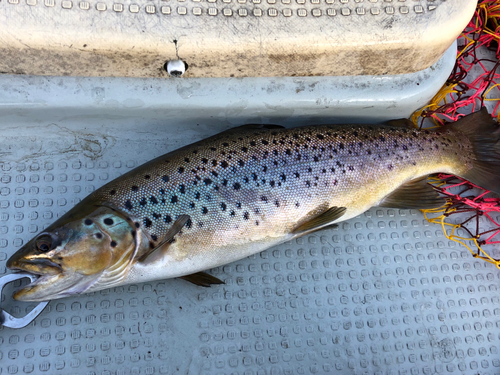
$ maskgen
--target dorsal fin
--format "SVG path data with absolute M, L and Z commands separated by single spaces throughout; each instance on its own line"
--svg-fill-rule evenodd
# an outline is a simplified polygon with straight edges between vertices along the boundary
M 408 209 L 427 209 L 440 207 L 446 203 L 446 199 L 440 195 L 432 186 L 427 183 L 428 176 L 425 176 L 409 181 L 385 197 L 379 204 L 380 207 Z
M 416 128 L 412 121 L 408 119 L 404 118 L 399 118 L 401 119 L 395 119 L 385 122 L 385 125 L 388 125 L 394 127 L 401 127 L 411 129 L 416 129 Z
M 313 232 L 324 228 L 328 226 L 334 221 L 341 217 L 345 213 L 346 209 L 345 207 L 334 207 L 336 206 L 330 208 L 318 215 L 294 228 L 291 233 L 294 234 L 300 235 Z
M 157 259 L 158 257 L 157 253 L 161 248 L 163 252 L 167 249 L 162 247 L 172 240 L 173 240 L 174 236 L 181 231 L 184 226 L 190 219 L 190 215 L 180 215 L 177 219 L 169 229 L 162 240 L 152 249 L 147 250 L 138 260 L 139 262 L 144 263 L 148 263 L 153 261 Z M 151 257 L 154 253 L 155 255 L 152 259 Z

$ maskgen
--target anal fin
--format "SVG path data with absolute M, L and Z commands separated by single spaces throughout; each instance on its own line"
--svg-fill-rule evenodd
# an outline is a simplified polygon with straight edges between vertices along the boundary
M 180 277 L 180 278 L 199 286 L 208 287 L 209 287 L 213 284 L 225 284 L 224 282 L 217 278 L 207 273 L 203 272 L 199 272 L 193 274 Z
M 344 207 L 337 207 L 335 206 L 330 208 L 318 215 L 294 228 L 291 233 L 294 234 L 301 234 L 310 233 L 322 229 L 326 227 L 331 223 L 339 218 L 345 214 L 346 208 Z
M 428 176 L 424 176 L 410 181 L 402 185 L 397 189 L 385 197 L 379 204 L 380 207 L 408 209 L 425 209 L 436 208 L 442 206 L 446 203 L 446 199 L 440 195 L 432 186 L 427 183 Z

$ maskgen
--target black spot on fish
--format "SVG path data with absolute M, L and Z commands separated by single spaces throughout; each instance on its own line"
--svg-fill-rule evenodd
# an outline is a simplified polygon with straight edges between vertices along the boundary
M 140 227 L 140 223 L 139 222 L 135 222 L 134 224 L 136 228 L 139 228 Z
M 84 224 L 90 226 L 88 225 L 92 225 L 93 221 L 90 219 L 85 219 Z
M 146 228 L 147 228 L 151 227 L 152 223 L 152 221 L 147 217 L 145 217 L 144 220 L 144 224 Z
M 185 167 L 179 167 L 178 169 L 178 173 L 181 174 L 183 173 L 185 169 L 183 168 Z
M 280 207 L 280 203 L 277 199 L 274 203 L 276 207 Z
M 311 187 L 311 183 L 308 179 L 305 183 L 308 188 Z
M 150 202 L 153 204 L 158 204 L 158 201 L 156 197 L 155 196 L 151 196 L 150 198 Z
M 102 239 L 103 235 L 100 233 L 96 233 L 95 236 L 96 238 L 101 239 Z
M 201 195 L 199 192 L 196 192 L 195 197 L 195 199 L 199 200 Z
M 175 195 L 171 197 L 171 203 L 175 203 L 178 202 L 178 197 Z
M 150 179 L 150 175 L 146 175 L 145 174 L 144 179 L 148 180 L 146 179 Z
M 268 141 L 263 139 L 262 141 L 261 141 L 263 145 L 267 145 L 270 143 Z
M 166 184 L 169 180 L 169 176 L 168 175 L 164 175 L 163 177 L 162 175 L 162 179 Z
M 339 143 L 338 147 L 340 150 L 344 149 L 344 145 L 341 141 L 341 143 Z
M 322 134 L 317 134 L 317 138 L 321 140 L 325 138 L 324 137 Z
M 256 142 L 255 141 L 251 141 L 250 144 L 252 146 L 256 146 Z
M 223 186 L 227 186 L 228 182 L 227 178 L 226 180 L 225 178 L 222 183 Z
M 130 210 L 134 209 L 133 208 L 132 204 L 130 200 L 127 200 L 124 205 L 125 207 L 126 208 Z
M 112 218 L 106 218 L 103 220 L 104 224 L 105 224 L 109 226 L 114 224 L 114 222 Z
M 161 216 L 162 215 L 154 212 L 153 211 L 152 215 L 155 220 L 159 219 Z
M 379 139 L 381 142 L 385 142 L 386 140 L 387 139 L 383 136 L 380 136 Z
M 187 228 L 191 228 L 192 226 L 192 220 L 190 219 L 188 219 L 185 225 Z
M 218 177 L 218 173 L 215 171 L 213 171 L 211 172 L 214 177 Z
M 268 202 L 268 198 L 265 196 L 261 196 L 261 200 L 267 203 Z
M 108 193 L 111 195 L 115 195 L 116 194 L 116 190 L 112 190 Z
M 275 186 L 275 182 L 276 181 L 272 180 L 269 182 L 271 187 L 274 187 Z
M 185 185 L 181 184 L 179 187 L 179 190 L 181 194 L 185 194 L 186 188 L 185 190 Z
M 137 187 L 139 186 L 135 186 L 135 185 L 131 187 L 131 189 L 133 192 L 137 192 L 139 188 Z
M 190 208 L 193 208 L 191 209 L 195 208 L 195 203 L 194 202 L 190 202 Z
M 222 211 L 225 211 L 227 207 L 227 205 L 223 202 L 221 202 L 220 206 Z
M 139 203 L 141 206 L 145 206 L 147 205 L 147 201 L 145 197 L 143 197 Z
M 212 166 L 215 167 L 218 165 L 218 161 L 214 159 L 212 161 Z
M 206 158 L 202 158 L 201 160 L 203 164 L 207 164 L 208 163 L 208 159 Z
M 225 142 L 222 144 L 224 147 L 228 147 L 229 145 L 229 143 Z
M 286 180 L 286 176 L 283 172 L 280 176 L 281 179 L 284 183 Z
M 266 173 L 268 169 L 268 167 L 264 165 L 263 168 L 263 172 Z
M 186 157 L 185 159 L 184 157 L 184 161 L 187 163 L 191 162 L 190 161 L 190 159 Z
M 312 169 L 310 166 L 308 169 L 309 174 L 310 173 L 312 173 Z
M 315 161 L 313 162 L 318 162 L 319 161 L 319 157 L 318 156 L 314 156 L 313 160 Z
M 371 155 L 372 153 L 372 151 L 370 150 L 368 150 L 366 151 L 368 155 Z
M 249 218 L 249 213 L 248 212 L 244 212 L 243 218 L 246 220 L 250 219 Z
M 225 169 L 226 168 L 230 165 L 226 162 L 228 161 L 223 160 L 225 161 L 223 161 L 220 163 L 221 167 Z
M 295 205 L 296 208 L 300 207 L 300 203 L 298 202 L 296 202 Z
M 210 149 L 211 151 L 215 151 L 218 150 L 214 147 L 211 147 Z
M 202 214 L 207 214 L 208 212 L 208 211 L 207 207 L 202 207 L 202 212 L 201 210 Z
M 240 167 L 244 167 L 245 163 L 243 160 L 239 160 L 238 163 Z
M 241 187 L 241 185 L 237 182 L 233 184 L 234 191 L 235 190 L 239 190 Z
M 291 149 L 286 149 L 285 153 L 288 155 L 291 155 Z
M 206 178 L 202 181 L 204 181 L 205 185 L 209 185 L 213 182 L 212 181 L 210 178 Z
M 114 248 L 115 246 L 116 248 L 117 244 L 115 241 L 111 241 L 110 244 L 110 246 Z
M 241 151 L 245 153 L 249 150 L 245 147 L 242 147 L 241 150 Z
M 164 218 L 164 222 L 168 224 L 172 222 L 172 218 L 171 216 L 167 214 Z
M 163 189 L 159 189 L 160 194 L 163 194 L 161 195 L 165 194 L 165 190 Z

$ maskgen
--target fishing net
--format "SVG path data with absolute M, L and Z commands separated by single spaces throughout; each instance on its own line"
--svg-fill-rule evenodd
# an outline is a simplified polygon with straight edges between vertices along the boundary
M 458 51 L 456 63 L 452 73 L 445 84 L 428 105 L 413 114 L 412 121 L 419 127 L 431 125 L 437 128 L 449 121 L 456 121 L 466 113 L 474 112 L 486 104 L 493 117 L 500 119 L 500 75 L 497 71 L 500 64 L 500 3 L 496 0 L 481 0 L 478 4 L 475 14 L 467 27 L 458 39 Z M 467 247 L 473 256 L 494 264 L 500 269 L 500 253 L 497 248 L 500 241 L 500 198 L 486 190 L 455 176 L 440 174 L 429 180 L 447 199 L 447 205 L 436 209 L 423 210 L 427 220 L 441 225 L 446 237 Z

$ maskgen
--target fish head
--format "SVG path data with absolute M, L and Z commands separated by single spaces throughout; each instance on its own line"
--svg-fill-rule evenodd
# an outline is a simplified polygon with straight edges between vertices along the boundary
M 22 301 L 46 301 L 84 292 L 101 279 L 115 279 L 125 272 L 136 249 L 135 231 L 130 220 L 113 209 L 106 207 L 97 207 L 75 214 L 68 213 L 34 238 L 10 257 L 6 265 L 10 270 L 27 272 L 39 276 L 37 280 L 18 290 L 14 294 L 14 299 Z

